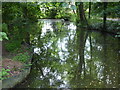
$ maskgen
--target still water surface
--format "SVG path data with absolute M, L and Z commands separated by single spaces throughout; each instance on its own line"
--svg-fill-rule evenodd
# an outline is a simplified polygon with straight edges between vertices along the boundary
M 16 87 L 25 88 L 116 88 L 120 87 L 120 67 L 119 63 L 120 59 L 120 40 L 108 34 L 96 32 L 92 32 L 89 30 L 82 29 L 78 27 L 73 23 L 71 22 L 67 22 L 51 20 L 41 20 L 42 22 L 41 34 L 34 37 L 34 58 L 32 67 L 31 72 L 26 80 Z

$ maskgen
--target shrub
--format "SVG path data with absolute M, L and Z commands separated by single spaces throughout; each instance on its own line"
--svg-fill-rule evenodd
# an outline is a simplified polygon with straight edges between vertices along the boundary
M 21 53 L 17 54 L 14 58 L 13 56 L 13 60 L 18 60 L 16 61 L 24 62 L 24 63 L 28 61 L 30 58 L 29 54 L 26 52 L 25 53 Z
M 4 33 L 8 34 L 8 25 L 6 23 L 2 23 L 1 27 L 3 32 L 6 32 Z
M 5 47 L 7 51 L 13 51 L 21 46 L 21 42 L 19 41 L 13 41 L 6 43 Z

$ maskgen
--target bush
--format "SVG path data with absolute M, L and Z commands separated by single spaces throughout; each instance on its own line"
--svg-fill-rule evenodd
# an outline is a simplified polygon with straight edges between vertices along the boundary
M 8 34 L 8 25 L 4 23 L 3 23 L 1 28 L 3 29 L 1 30 L 7 34 Z
M 25 53 L 21 53 L 17 54 L 14 58 L 13 56 L 13 60 L 20 61 L 20 62 L 24 62 L 24 63 L 28 61 L 30 58 L 29 54 L 26 52 Z
M 9 51 L 13 51 L 21 46 L 21 42 L 19 41 L 10 41 L 12 42 L 8 42 L 5 46 L 6 50 Z

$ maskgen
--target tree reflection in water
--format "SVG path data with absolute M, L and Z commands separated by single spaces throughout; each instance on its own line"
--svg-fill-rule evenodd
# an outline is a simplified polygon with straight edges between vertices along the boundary
M 61 87 L 68 88 L 66 87 L 73 88 L 116 88 L 120 87 L 120 59 L 119 61 L 120 55 L 119 51 L 120 49 L 120 42 L 118 39 L 106 34 L 105 35 L 97 32 L 91 32 L 88 30 L 81 29 L 80 27 L 76 27 L 73 23 L 68 23 L 54 22 L 51 21 L 47 22 L 46 20 L 47 24 L 44 23 L 43 25 L 41 34 L 35 36 L 39 36 L 34 40 L 35 53 L 33 59 L 33 63 L 30 75 L 29 75 L 25 81 L 15 87 L 24 87 L 29 88 L 27 87 L 34 88 L 59 88 Z M 49 31 L 47 31 L 47 26 L 49 26 Z

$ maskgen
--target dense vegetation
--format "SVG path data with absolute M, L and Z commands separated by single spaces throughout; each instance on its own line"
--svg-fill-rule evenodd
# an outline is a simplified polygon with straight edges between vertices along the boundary
M 112 21 L 106 22 L 106 19 L 107 17 L 112 18 L 120 18 L 120 3 L 116 2 L 113 3 L 109 2 L 95 2 L 97 3 L 89 2 L 85 3 L 79 2 L 74 3 L 76 4 L 68 3 L 63 3 L 65 2 L 59 3 L 60 2 L 54 3 L 41 3 L 33 2 L 29 3 L 13 2 L 15 3 L 9 2 L 11 3 L 2 3 L 2 24 L 3 22 L 2 31 L 4 32 L 8 35 L 9 41 L 9 45 L 14 48 L 8 48 L 8 50 L 17 49 L 15 48 L 20 47 L 21 42 L 25 42 L 28 44 L 30 44 L 31 37 L 36 33 L 40 32 L 33 28 L 30 27 L 34 27 L 30 25 L 34 23 L 39 19 L 42 18 L 50 18 L 63 19 L 73 21 L 75 22 L 76 21 L 79 26 L 79 22 L 83 24 L 84 21 L 85 25 L 84 26 L 95 29 L 99 29 L 103 31 L 107 31 L 107 29 L 111 32 L 113 32 L 113 30 L 117 32 L 119 32 L 120 26 L 119 28 L 119 23 L 117 22 Z M 103 21 L 99 19 L 103 17 Z M 34 34 L 33 32 L 34 30 Z M 7 47 L 9 47 L 8 45 Z
M 39 54 L 35 54 L 34 53 L 32 62 L 37 66 L 39 66 L 40 67 L 36 69 L 40 71 L 42 77 L 45 77 L 43 73 L 42 68 L 48 67 L 52 69 L 50 71 L 57 72 L 60 74 L 64 74 L 63 70 L 66 70 L 69 75 L 65 78 L 69 81 L 69 85 L 72 87 L 79 87 L 80 85 L 80 80 L 84 83 L 88 82 L 92 79 L 88 79 L 88 77 L 93 78 L 93 83 L 92 81 L 94 87 L 100 86 L 101 87 L 105 87 L 104 83 L 106 83 L 105 79 L 106 77 L 103 78 L 104 84 L 103 82 L 98 83 L 97 76 L 94 72 L 98 71 L 94 68 L 98 66 L 96 65 L 92 65 L 95 60 L 97 63 L 97 59 L 99 59 L 98 61 L 102 59 L 101 63 L 109 64 L 107 65 L 109 66 L 103 65 L 106 70 L 109 68 L 112 63 L 106 62 L 103 60 L 107 60 L 105 55 L 104 57 L 100 56 L 99 58 L 92 57 L 92 54 L 100 54 L 100 50 L 98 50 L 97 46 L 101 45 L 102 49 L 101 52 L 106 55 L 107 49 L 106 50 L 106 45 L 103 45 L 102 42 L 106 43 L 107 40 L 111 42 L 109 38 L 106 38 L 106 33 L 111 35 L 116 38 L 120 37 L 120 3 L 116 2 L 77 2 L 73 3 L 57 2 L 40 2 L 42 3 L 34 2 L 3 2 L 2 5 L 2 32 L 0 32 L 0 41 L 2 41 L 4 45 L 6 50 L 10 53 L 16 53 L 16 56 L 13 57 L 13 60 L 17 60 L 25 63 L 30 57 L 28 51 L 27 53 L 25 48 L 23 51 L 23 47 L 25 46 L 30 47 L 26 49 L 32 50 L 37 47 L 41 48 L 41 52 L 39 56 Z M 39 22 L 37 21 L 43 19 L 62 19 L 63 23 L 65 21 L 72 22 L 77 25 L 76 33 L 76 37 L 75 35 L 74 40 L 69 40 L 68 43 L 67 47 L 69 54 L 70 57 L 66 57 L 66 63 L 62 65 L 62 64 L 58 63 L 62 61 L 58 60 L 61 58 L 58 54 L 59 48 L 58 48 L 56 43 L 55 42 L 59 41 L 59 38 L 67 35 L 67 32 L 62 29 L 61 23 L 54 24 L 58 27 L 57 30 L 53 32 L 55 33 L 47 33 L 46 37 L 41 38 L 42 34 L 42 28 L 43 22 Z M 105 33 L 103 37 L 102 36 L 98 37 L 89 32 L 85 32 L 86 29 L 93 31 Z M 89 38 L 90 46 L 90 52 L 86 50 L 85 52 L 85 47 L 87 40 L 87 38 Z M 91 56 L 89 61 L 85 62 L 84 54 L 86 53 Z M 48 43 L 48 42 L 53 42 L 52 44 L 52 48 L 51 50 L 48 46 L 46 51 L 46 47 Z M 49 77 L 53 77 L 49 75 L 47 78 L 47 74 L 45 80 L 45 83 L 49 82 L 47 81 Z M 97 38 L 98 41 L 93 41 L 92 43 L 91 39 Z M 87 64 L 90 68 L 86 69 L 85 63 L 88 63 Z M 116 68 L 110 68 L 115 72 L 112 72 L 116 75 L 115 73 Z M 35 71 L 32 72 L 36 75 L 40 74 Z M 58 33 L 64 31 L 64 34 L 59 34 L 58 36 Z M 59 85 L 63 81 L 60 81 L 56 83 Z M 90 71 L 92 67 L 95 71 Z M 90 83 L 87 87 L 92 87 Z M 91 53 L 94 48 L 95 52 Z M 79 47 L 77 51 L 75 47 Z M 113 54 L 114 56 L 118 57 L 120 57 L 114 54 Z M 51 55 L 51 57 L 47 57 L 47 55 Z M 53 38 L 48 38 L 53 35 Z M 107 48 L 114 48 L 111 46 Z M 36 61 L 40 61 L 41 59 L 41 62 L 39 63 Z M 113 62 L 116 62 L 113 64 L 116 64 L 117 60 Z M 107 72 L 102 73 L 106 75 Z M 81 87 L 85 87 L 86 86 L 82 85 L 81 86 Z M 102 43 L 98 43 L 99 40 Z M 95 42 L 97 42 L 97 45 L 95 45 Z M 108 18 L 112 20 L 107 20 Z M 68 46 L 70 46 L 71 44 L 72 48 Z M 71 50 L 74 52 L 69 52 Z M 74 43 L 77 42 L 77 45 Z M 109 77 L 112 78 L 112 75 Z M 114 47 L 115 49 L 118 47 Z M 6 72 L 4 68 L 3 70 Z M 77 81 L 78 79 L 78 82 L 74 82 Z M 113 50 L 112 53 L 114 53 Z M 71 31 L 70 29 L 69 32 Z

